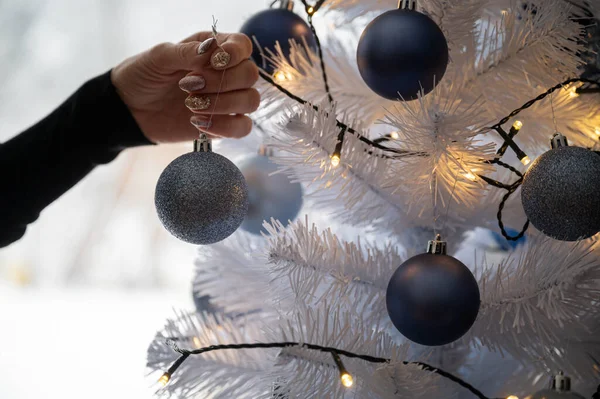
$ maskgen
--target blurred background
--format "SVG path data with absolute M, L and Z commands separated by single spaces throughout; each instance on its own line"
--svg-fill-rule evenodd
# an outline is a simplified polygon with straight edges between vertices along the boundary
M 129 398 L 149 398 L 154 390 L 149 379 L 144 379 L 146 350 L 155 333 L 175 308 L 192 309 L 191 282 L 196 249 L 171 237 L 158 222 L 153 203 L 155 183 L 162 170 L 175 157 L 190 150 L 190 144 L 128 150 L 114 162 L 98 168 L 74 188 L 44 211 L 22 240 L 0 251 L 0 398 Z M 0 0 L 0 142 L 5 141 L 45 116 L 88 79 L 106 71 L 127 57 L 163 41 L 179 41 L 194 32 L 210 29 L 213 15 L 217 18 L 219 31 L 237 31 L 244 19 L 267 6 L 267 0 L 202 1 L 178 0 L 168 2 L 153 0 Z

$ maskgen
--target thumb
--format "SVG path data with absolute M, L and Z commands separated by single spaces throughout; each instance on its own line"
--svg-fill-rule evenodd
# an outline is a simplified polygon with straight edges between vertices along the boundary
M 210 53 L 205 53 L 199 54 L 199 47 L 201 43 L 197 41 L 182 43 L 162 43 L 155 46 L 148 51 L 147 55 L 151 64 L 155 66 L 160 72 L 169 73 L 182 70 L 191 71 L 200 69 L 208 63 L 210 59 Z

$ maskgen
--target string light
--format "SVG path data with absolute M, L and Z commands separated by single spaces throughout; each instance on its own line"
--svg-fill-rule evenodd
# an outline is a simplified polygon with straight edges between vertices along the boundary
M 331 156 L 330 162 L 333 167 L 335 167 L 339 166 L 340 162 L 340 156 L 336 154 L 335 154 Z
M 343 144 L 346 130 L 346 128 L 342 128 L 338 134 L 338 140 L 337 142 L 334 150 L 331 157 L 331 164 L 333 167 L 337 167 L 340 163 Z
M 198 337 L 194 336 L 192 340 L 193 340 L 194 345 L 198 348 L 202 347 L 202 345 L 200 339 Z
M 467 172 L 462 175 L 467 179 L 471 181 L 476 181 L 477 177 L 474 173 L 470 172 Z
M 399 139 L 400 137 L 399 133 L 396 131 L 394 131 L 390 133 L 390 137 L 395 140 Z
M 167 385 L 170 380 L 170 376 L 168 372 L 165 372 L 160 378 L 158 381 L 163 387 Z
M 311 15 L 315 12 L 314 7 L 310 6 L 309 6 L 307 10 L 307 12 L 310 16 Z
M 596 135 L 600 136 L 600 127 L 597 127 L 595 130 Z
M 508 15 L 508 10 L 504 9 L 502 11 L 501 9 L 501 14 L 504 16 Z
M 506 398 L 507 399 L 520 399 L 515 395 L 511 395 Z
M 264 348 L 282 348 L 300 347 L 309 350 L 319 351 L 331 354 L 340 373 L 340 379 L 343 386 L 350 388 L 354 384 L 353 377 L 345 368 L 339 355 L 341 355 L 356 359 L 361 359 L 367 362 L 375 364 L 387 364 L 392 360 L 390 359 L 354 353 L 344 350 L 307 343 L 290 342 L 252 343 L 245 343 L 213 345 L 206 347 L 193 350 L 180 349 L 176 346 L 169 343 L 171 339 L 169 338 L 166 343 L 175 351 L 181 355 L 161 378 L 160 381 L 164 385 L 168 382 L 170 378 L 186 360 L 191 355 L 198 355 L 221 350 L 242 350 Z M 480 399 L 490 399 L 478 390 L 467 382 L 452 374 L 437 367 L 434 367 L 426 363 L 403 361 L 404 365 L 413 364 L 419 366 L 422 370 L 432 372 L 458 384 L 467 389 Z
M 341 374 L 341 381 L 344 386 L 348 388 L 352 387 L 353 383 L 353 378 L 348 372 Z
M 518 131 L 523 127 L 523 123 L 519 120 L 518 120 L 514 122 L 512 126 L 516 131 Z
M 290 81 L 292 81 L 294 78 L 293 74 L 289 71 L 277 70 L 273 75 L 275 80 L 279 82 Z
M 521 163 L 526 166 L 530 164 L 531 161 L 529 157 L 527 155 L 525 156 L 524 157 L 520 159 Z
M 286 75 L 284 71 L 280 70 L 278 71 L 276 71 L 274 75 L 275 80 L 282 82 L 286 80 Z
M 353 383 L 353 378 L 350 373 L 346 370 L 344 365 L 340 357 L 337 353 L 333 352 L 331 352 L 331 354 L 338 369 L 340 373 L 340 377 L 342 385 L 348 388 L 352 387 Z
M 577 93 L 577 87 L 575 86 L 573 86 L 568 89 L 570 99 L 571 98 L 575 98 L 579 96 L 579 93 Z

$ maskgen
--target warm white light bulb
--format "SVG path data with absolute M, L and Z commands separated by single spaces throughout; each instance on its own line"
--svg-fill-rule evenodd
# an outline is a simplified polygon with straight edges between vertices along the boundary
M 530 158 L 527 156 L 526 156 L 520 160 L 522 164 L 526 166 L 527 165 L 531 162 Z
M 310 6 L 307 10 L 308 14 L 312 15 L 314 12 L 314 7 Z
M 571 98 L 575 98 L 579 96 L 579 93 L 577 93 L 577 88 L 576 86 L 572 86 L 569 90 L 569 97 Z
M 348 388 L 352 387 L 353 383 L 353 379 L 351 375 L 348 373 L 346 372 L 341 375 L 341 381 L 344 386 Z
M 511 395 L 506 398 L 507 399 L 520 399 L 515 395 Z
M 163 386 L 163 387 L 167 385 L 170 379 L 170 378 L 169 374 L 165 372 L 160 378 L 158 382 Z
M 199 338 L 195 336 L 194 338 L 193 336 L 193 342 L 196 348 L 200 348 L 202 347 L 201 342 Z
M 600 136 L 600 127 L 597 127 L 595 130 L 596 135 Z
M 476 181 L 477 177 L 474 173 L 470 172 L 467 172 L 462 175 L 467 179 L 471 181 Z
M 395 140 L 399 139 L 400 137 L 399 133 L 396 131 L 394 131 L 390 133 L 390 137 Z
M 521 121 L 517 120 L 518 121 L 515 121 L 513 125 L 512 125 L 515 130 L 519 130 L 523 127 L 523 123 Z
M 333 155 L 331 158 L 331 164 L 333 167 L 337 167 L 340 163 L 340 157 L 337 155 Z
M 282 82 L 286 80 L 286 75 L 284 71 L 278 70 L 280 71 L 276 71 L 274 75 L 275 80 Z

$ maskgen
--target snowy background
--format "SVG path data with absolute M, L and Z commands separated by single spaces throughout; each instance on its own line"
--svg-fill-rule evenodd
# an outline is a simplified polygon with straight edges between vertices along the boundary
M 116 398 L 147 398 L 151 396 L 150 381 L 144 378 L 146 350 L 155 333 L 172 313 L 172 307 L 192 309 L 191 281 L 195 248 L 177 241 L 163 230 L 156 218 L 153 202 L 154 185 L 162 169 L 176 156 L 188 150 L 189 144 L 129 150 L 111 164 L 98 168 L 72 190 L 46 209 L 20 242 L 0 250 L 0 398 Z M 168 2 L 153 0 L 0 0 L 0 143 L 40 120 L 88 79 L 104 72 L 125 58 L 162 41 L 179 41 L 194 32 L 209 29 L 214 15 L 218 18 L 220 31 L 237 31 L 245 18 L 267 5 L 265 0 L 204 1 L 176 0 Z

